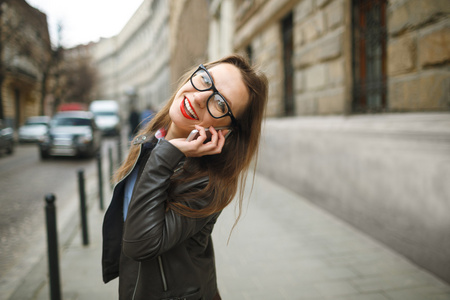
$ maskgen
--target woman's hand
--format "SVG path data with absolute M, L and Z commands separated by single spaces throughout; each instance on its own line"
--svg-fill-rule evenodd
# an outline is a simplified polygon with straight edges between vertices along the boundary
M 172 139 L 168 141 L 172 144 L 185 154 L 186 157 L 200 157 L 206 155 L 212 155 L 221 153 L 223 147 L 225 142 L 225 134 L 229 131 L 225 129 L 225 133 L 220 129 L 218 133 L 212 126 L 209 129 L 211 136 L 211 141 L 204 143 L 207 137 L 205 129 L 201 126 L 195 125 L 195 127 L 199 132 L 199 136 L 195 139 L 191 141 L 187 141 L 186 138 L 182 138 Z

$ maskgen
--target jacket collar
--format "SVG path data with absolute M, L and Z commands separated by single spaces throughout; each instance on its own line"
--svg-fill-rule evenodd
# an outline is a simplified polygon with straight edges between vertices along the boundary
M 151 142 L 156 143 L 157 141 L 157 139 L 153 136 L 155 135 L 149 134 L 145 134 L 136 137 L 133 142 L 133 145 L 138 145 L 147 143 Z

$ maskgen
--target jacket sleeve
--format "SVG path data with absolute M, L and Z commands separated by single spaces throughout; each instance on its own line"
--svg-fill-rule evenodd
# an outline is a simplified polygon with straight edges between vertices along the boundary
M 198 232 L 210 221 L 214 218 L 214 215 L 206 218 L 191 218 L 180 215 L 170 210 L 166 211 L 166 203 L 168 196 L 168 189 L 170 182 L 170 178 L 179 162 L 185 155 L 166 140 L 162 140 L 153 150 L 135 187 L 124 228 L 123 243 L 123 250 L 124 254 L 135 260 L 146 260 L 154 258 L 189 238 Z

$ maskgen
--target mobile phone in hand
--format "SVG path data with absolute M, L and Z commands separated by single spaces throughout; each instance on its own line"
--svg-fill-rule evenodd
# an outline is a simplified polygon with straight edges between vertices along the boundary
M 193 129 L 187 138 L 187 141 L 191 141 L 197 139 L 199 136 L 200 135 L 198 130 L 197 129 Z M 208 128 L 205 128 L 206 135 L 207 137 L 204 143 L 211 141 L 211 137 L 212 135 Z M 223 130 L 228 130 L 228 132 L 225 136 L 225 138 L 231 133 L 231 129 L 227 127 L 219 127 L 215 128 L 216 131 Z

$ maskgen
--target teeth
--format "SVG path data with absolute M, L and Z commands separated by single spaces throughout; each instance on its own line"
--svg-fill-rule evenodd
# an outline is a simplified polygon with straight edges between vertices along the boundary
M 196 116 L 194 111 L 190 105 L 187 99 L 185 99 L 184 102 L 185 106 L 189 113 L 193 118 L 198 119 Z

